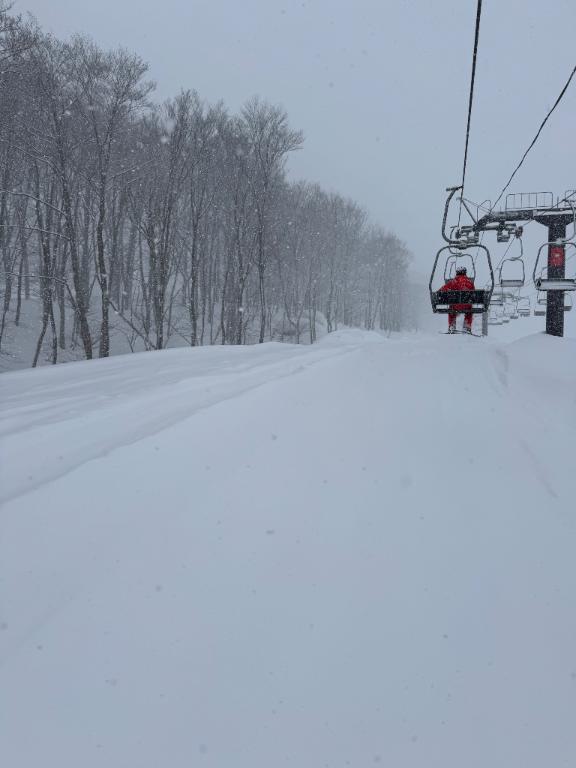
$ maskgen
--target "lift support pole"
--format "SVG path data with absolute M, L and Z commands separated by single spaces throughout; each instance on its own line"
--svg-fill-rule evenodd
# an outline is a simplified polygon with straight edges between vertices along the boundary
M 549 234 L 548 259 L 548 276 L 552 279 L 565 278 L 565 246 L 556 242 L 566 237 L 566 224 L 559 222 L 549 224 L 548 230 Z M 546 334 L 563 337 L 564 333 L 564 291 L 547 291 L 546 328 Z
M 491 212 L 478 220 L 472 228 L 477 232 L 490 230 L 511 223 L 525 222 L 533 220 L 547 227 L 548 233 L 548 276 L 552 279 L 565 277 L 565 246 L 557 241 L 566 237 L 567 226 L 574 221 L 574 210 L 571 206 L 562 208 L 552 205 L 538 206 L 536 197 L 536 204 L 530 207 L 507 209 L 497 212 Z M 564 291 L 547 291 L 546 334 L 562 337 L 564 333 Z M 533 193 L 526 193 L 528 197 Z

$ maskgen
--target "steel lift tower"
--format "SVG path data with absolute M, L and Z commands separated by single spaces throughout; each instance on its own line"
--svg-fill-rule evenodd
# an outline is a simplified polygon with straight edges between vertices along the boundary
M 566 191 L 564 198 L 555 204 L 552 193 L 520 193 L 507 195 L 504 210 L 489 213 L 479 218 L 469 229 L 475 232 L 488 231 L 496 231 L 498 240 L 504 243 L 518 228 L 519 223 L 535 221 L 548 228 L 548 238 L 546 243 L 540 248 L 534 269 L 534 283 L 538 290 L 546 291 L 547 297 L 546 322 L 546 334 L 563 337 L 564 331 L 564 291 L 576 291 L 576 278 L 566 278 L 566 246 L 576 247 L 573 242 L 568 242 L 566 235 L 568 225 L 575 222 L 575 208 L 568 201 L 576 199 L 576 190 Z M 540 254 L 543 249 L 547 250 L 547 263 L 543 264 L 541 272 L 537 272 Z

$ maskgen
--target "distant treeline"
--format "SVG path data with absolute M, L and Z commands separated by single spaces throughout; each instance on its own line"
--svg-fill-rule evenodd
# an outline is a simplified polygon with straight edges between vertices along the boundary
M 29 363 L 108 355 L 123 349 L 161 349 L 170 344 L 241 344 L 272 339 L 314 342 L 319 329 L 331 331 L 341 325 L 396 330 L 411 322 L 405 311 L 407 248 L 392 234 L 373 224 L 358 204 L 307 182 L 289 183 L 284 169 L 289 154 L 302 146 L 303 135 L 291 127 L 284 110 L 254 97 L 234 116 L 221 104 L 208 104 L 188 89 L 160 106 L 152 101 L 153 86 L 147 79 L 147 65 L 136 55 L 123 50 L 104 51 L 85 36 L 62 42 L 2 7 L 0 17 L 0 353 L 17 356 L 19 334 L 26 325 L 30 345 Z

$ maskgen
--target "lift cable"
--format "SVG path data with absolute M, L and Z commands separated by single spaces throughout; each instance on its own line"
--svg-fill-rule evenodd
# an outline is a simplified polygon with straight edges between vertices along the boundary
M 501 199 L 504 194 L 529 153 L 537 141 L 546 123 L 559 104 L 567 90 L 576 72 L 576 66 L 574 66 L 568 79 L 554 104 L 542 122 L 533 140 L 524 153 L 520 161 L 500 193 L 491 209 L 493 210 Z
M 471 79 L 469 97 L 466 135 L 464 156 L 462 178 L 461 186 L 463 195 L 464 191 L 467 163 L 468 152 L 472 110 L 476 69 L 479 36 L 482 6 L 482 0 L 478 0 L 477 9 L 475 31 L 475 38 L 473 54 Z M 461 215 L 462 211 L 462 202 L 461 200 L 459 211 L 458 226 L 460 226 Z
M 496 267 L 497 271 L 499 269 L 506 258 L 507 255 L 515 241 L 515 239 L 511 239 L 504 253 Z
M 483 205 L 479 205 L 470 200 L 463 198 L 467 159 L 468 144 L 470 127 L 472 99 L 475 75 L 475 69 L 479 28 L 481 5 L 482 0 L 479 0 L 478 9 L 475 46 L 468 118 L 468 123 L 462 182 L 462 191 L 461 196 L 465 201 L 475 205 L 477 208 L 487 211 L 489 216 L 497 205 L 510 185 L 515 176 L 523 164 L 527 156 L 538 140 L 544 127 L 553 113 L 560 103 L 569 87 L 572 80 L 576 74 L 576 64 L 573 68 L 565 84 L 556 100 L 539 127 L 538 131 L 505 185 L 502 189 L 498 197 L 488 210 Z M 554 207 L 558 207 L 564 202 L 568 201 L 575 194 L 573 193 L 557 203 Z M 460 221 L 462 206 L 462 200 L 461 198 L 458 225 L 460 225 Z

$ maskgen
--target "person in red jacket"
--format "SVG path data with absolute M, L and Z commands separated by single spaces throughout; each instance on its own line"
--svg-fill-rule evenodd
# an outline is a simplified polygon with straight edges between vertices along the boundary
M 458 313 L 465 313 L 463 330 L 468 333 L 472 333 L 472 325 L 473 315 L 471 311 L 472 307 L 470 304 L 456 304 L 450 306 L 450 311 L 448 315 L 448 333 L 456 333 L 456 318 Z M 456 276 L 448 281 L 439 291 L 466 291 L 475 290 L 475 286 L 473 280 L 467 276 L 467 270 L 464 266 L 456 269 Z

